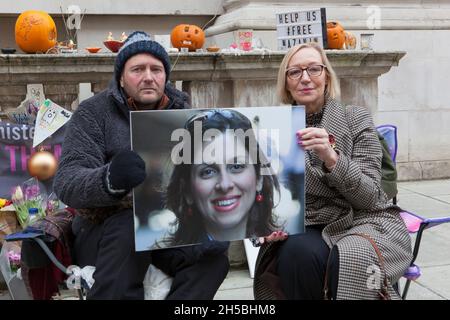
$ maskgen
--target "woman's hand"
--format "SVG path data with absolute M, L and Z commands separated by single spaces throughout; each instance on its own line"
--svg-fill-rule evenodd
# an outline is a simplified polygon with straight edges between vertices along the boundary
M 261 237 L 251 238 L 250 240 L 252 243 L 254 247 L 258 247 L 265 243 L 265 242 L 282 241 L 286 240 L 288 236 L 288 234 L 286 232 L 282 231 L 275 231 L 270 234 L 270 235 L 265 237 Z
M 264 240 L 268 242 L 279 241 L 283 241 L 287 239 L 288 235 L 286 232 L 282 231 L 274 231 L 273 233 L 268 236 L 264 237 Z
M 330 136 L 325 129 L 321 128 L 310 127 L 297 131 L 297 143 L 305 150 L 310 150 L 317 154 L 318 158 L 323 161 L 326 168 L 331 171 L 335 167 L 338 160 L 338 155 L 331 145 L 330 140 Z

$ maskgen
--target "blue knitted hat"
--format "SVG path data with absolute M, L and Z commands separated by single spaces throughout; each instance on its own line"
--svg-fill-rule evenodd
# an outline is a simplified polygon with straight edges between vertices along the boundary
M 133 56 L 140 53 L 149 53 L 162 62 L 165 70 L 166 76 L 166 81 L 168 81 L 170 72 L 170 60 L 168 55 L 165 49 L 158 42 L 151 40 L 150 36 L 146 33 L 142 31 L 136 31 L 130 34 L 121 48 L 116 58 L 115 63 L 115 70 L 114 70 L 116 78 L 119 79 L 122 73 L 123 68 L 127 60 Z

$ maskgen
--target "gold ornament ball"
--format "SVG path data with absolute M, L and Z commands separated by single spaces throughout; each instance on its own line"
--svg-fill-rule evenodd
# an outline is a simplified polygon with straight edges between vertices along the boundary
M 53 154 L 47 151 L 38 151 L 29 158 L 28 163 L 28 170 L 30 175 L 37 178 L 39 180 L 46 180 L 54 176 L 56 172 L 58 166 L 58 162 Z

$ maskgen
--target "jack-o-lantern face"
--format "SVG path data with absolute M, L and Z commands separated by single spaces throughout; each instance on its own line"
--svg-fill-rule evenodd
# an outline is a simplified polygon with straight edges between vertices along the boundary
M 46 53 L 51 48 L 55 46 L 57 41 L 57 32 L 54 20 L 46 12 L 34 10 L 28 10 L 20 14 L 16 21 L 15 28 L 15 40 L 20 49 L 27 53 Z
M 345 33 L 343 27 L 337 22 L 328 22 L 327 25 L 327 36 L 328 48 L 331 49 L 341 49 L 344 47 L 345 41 Z
M 193 25 L 182 24 L 177 26 L 172 30 L 171 35 L 171 40 L 173 47 L 180 49 L 183 48 L 187 48 L 191 51 L 202 48 L 205 40 L 205 36 L 204 32 L 200 27 Z

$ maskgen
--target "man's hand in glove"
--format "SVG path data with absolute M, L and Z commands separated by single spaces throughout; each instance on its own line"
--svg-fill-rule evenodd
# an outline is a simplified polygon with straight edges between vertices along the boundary
M 108 192 L 114 195 L 123 195 L 129 192 L 133 188 L 144 182 L 146 176 L 145 163 L 139 155 L 135 152 L 130 150 L 120 152 L 113 157 L 108 168 L 106 175 L 106 183 Z

